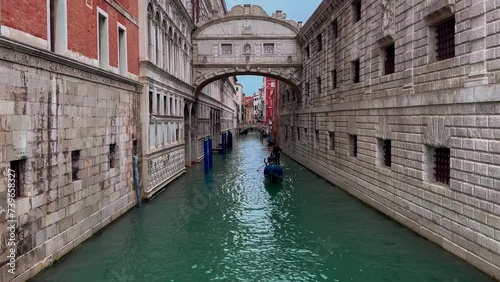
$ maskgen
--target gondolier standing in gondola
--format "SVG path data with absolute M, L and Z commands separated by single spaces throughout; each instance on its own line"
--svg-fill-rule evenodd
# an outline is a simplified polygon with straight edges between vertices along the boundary
M 272 154 L 274 157 L 274 162 L 276 165 L 280 165 L 280 155 L 282 150 L 281 149 L 277 143 L 275 143 L 273 148 L 272 150 Z

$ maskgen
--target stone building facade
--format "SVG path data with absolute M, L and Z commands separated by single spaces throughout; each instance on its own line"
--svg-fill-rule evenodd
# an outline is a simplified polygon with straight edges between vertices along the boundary
M 36 1 L 17 1 L 5 0 L 0 7 L 0 236 L 0 281 L 25 281 L 45 267 L 58 259 L 136 204 L 136 196 L 133 188 L 132 155 L 137 148 L 142 125 L 138 122 L 141 86 L 138 82 L 138 8 L 135 1 L 68 1 L 64 0 Z M 15 249 L 9 242 L 13 237 L 17 243 Z M 7 191 L 9 183 L 14 185 L 13 191 Z M 15 255 L 15 265 L 8 256 Z M 15 222 L 15 228 L 9 228 Z
M 145 198 L 149 198 L 162 189 L 169 183 L 185 172 L 185 168 L 203 157 L 202 143 L 204 138 L 211 136 L 217 143 L 221 130 L 232 130 L 232 116 L 237 110 L 232 102 L 235 95 L 234 78 L 230 78 L 213 82 L 196 93 L 192 85 L 192 50 L 191 35 L 196 26 L 192 17 L 201 11 L 201 19 L 207 20 L 206 13 L 211 11 L 212 2 L 198 1 L 193 12 L 192 3 L 178 0 L 165 1 L 141 0 L 139 6 L 139 18 L 141 34 L 140 43 L 140 77 L 143 84 L 141 119 L 142 123 L 142 168 L 143 194 Z
M 324 0 L 301 30 L 298 37 L 302 43 L 303 61 L 302 94 L 281 86 L 281 144 L 286 153 L 315 172 L 372 206 L 494 277 L 500 280 L 500 95 L 500 5 L 499 1 L 475 0 L 405 1 L 383 0 Z

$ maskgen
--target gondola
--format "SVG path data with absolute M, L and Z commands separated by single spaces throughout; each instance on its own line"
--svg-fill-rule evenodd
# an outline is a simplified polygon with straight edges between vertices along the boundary
M 281 166 L 273 163 L 271 162 L 265 162 L 264 175 L 266 179 L 269 179 L 271 183 L 280 183 L 283 181 L 284 177 L 283 170 Z M 268 159 L 271 161 L 272 158 Z

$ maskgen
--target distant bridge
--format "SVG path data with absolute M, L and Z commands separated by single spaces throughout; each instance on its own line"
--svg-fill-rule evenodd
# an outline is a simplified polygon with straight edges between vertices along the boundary
M 252 129 L 256 129 L 260 131 L 270 131 L 270 126 L 264 124 L 258 123 L 243 123 L 242 125 L 241 123 L 238 130 L 240 134 L 247 130 Z

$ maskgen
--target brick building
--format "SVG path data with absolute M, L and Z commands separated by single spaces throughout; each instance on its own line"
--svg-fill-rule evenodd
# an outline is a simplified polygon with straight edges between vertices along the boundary
M 141 133 L 139 121 L 140 84 L 136 80 L 139 74 L 138 59 L 138 6 L 136 1 L 83 1 L 49 0 L 23 1 L 3 0 L 0 9 L 0 137 L 0 171 L 14 170 L 15 175 L 0 174 L 0 281 L 10 281 L 14 276 L 9 273 L 7 239 L 15 235 L 17 242 L 15 273 L 19 281 L 25 281 L 49 264 L 58 259 L 134 205 L 136 201 L 132 175 L 132 155 L 138 145 L 137 140 Z M 17 226 L 14 234 L 7 231 L 7 187 L 8 179 L 14 179 L 16 190 L 9 197 L 14 196 Z
M 282 88 L 280 96 L 284 97 L 281 109 L 281 142 L 285 152 L 320 175 L 391 217 L 500 280 L 500 98 L 499 93 L 500 77 L 499 2 L 482 0 L 424 1 L 359 0 L 355 1 L 324 0 L 299 33 L 304 59 L 302 94 L 290 92 L 290 88 Z

